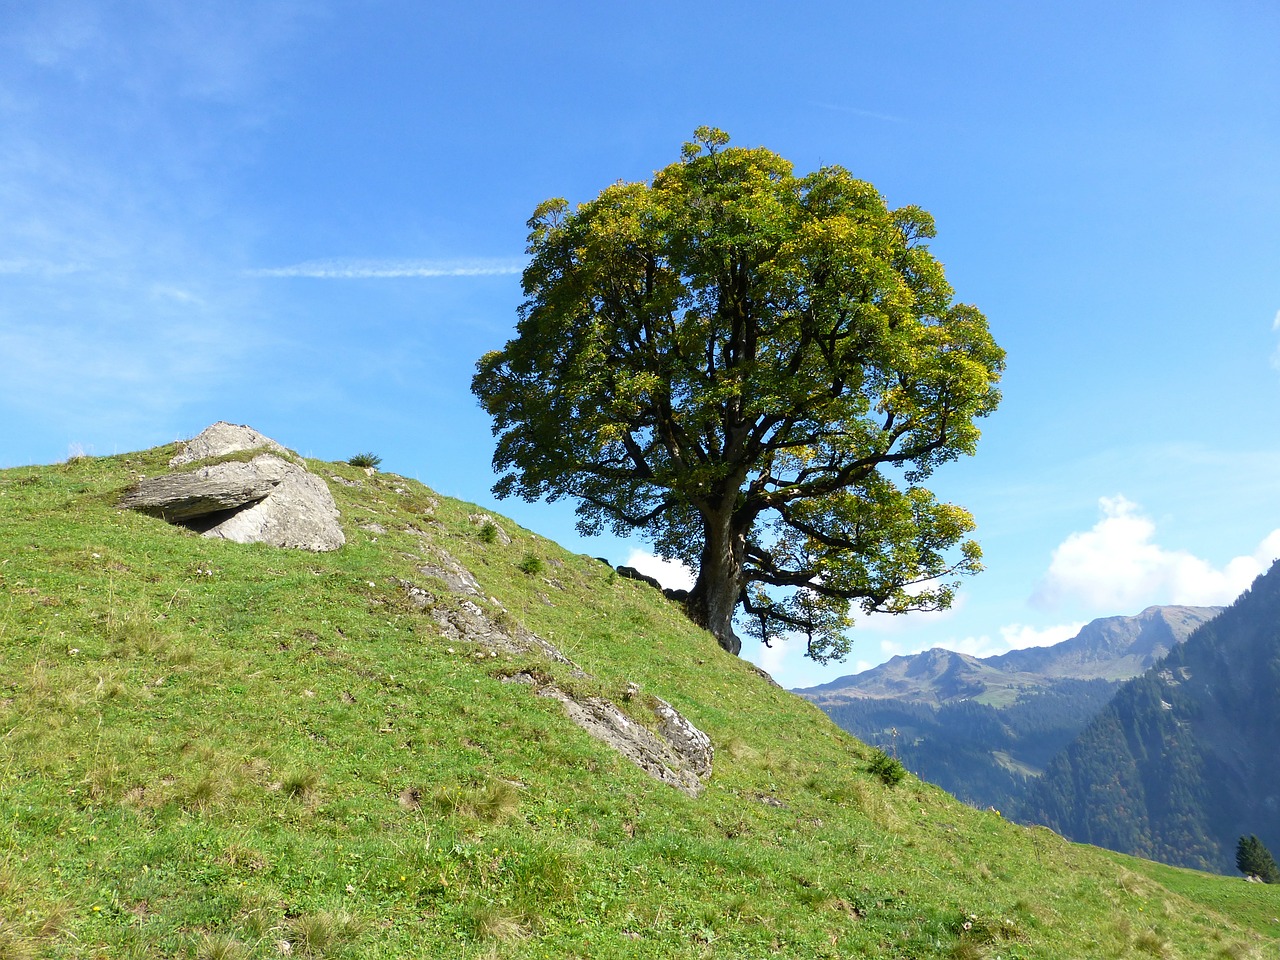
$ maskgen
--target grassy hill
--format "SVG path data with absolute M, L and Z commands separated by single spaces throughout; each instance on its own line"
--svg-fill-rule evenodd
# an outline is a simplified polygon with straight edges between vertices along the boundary
M 1275 952 L 1280 893 L 1234 880 L 1158 872 L 964 806 L 911 776 L 893 786 L 872 770 L 873 751 L 715 645 L 657 592 L 520 529 L 399 477 L 313 462 L 340 505 L 348 545 L 320 555 L 213 540 L 114 505 L 136 476 L 164 472 L 174 448 L 0 473 L 0 960 L 31 957 L 998 957 L 1263 957 Z M 713 739 L 715 773 L 697 798 L 657 781 L 569 721 L 562 704 L 510 678 L 533 675 L 580 696 L 607 696 L 647 724 L 645 698 L 663 697 Z M 527 653 L 504 653 L 441 635 L 437 611 L 469 604 L 553 643 L 573 664 Z M 436 575 L 445 552 L 473 574 L 483 597 L 463 601 Z

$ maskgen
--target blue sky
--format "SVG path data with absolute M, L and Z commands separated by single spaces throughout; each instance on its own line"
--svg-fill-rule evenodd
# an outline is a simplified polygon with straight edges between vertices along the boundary
M 1120 3 L 711 3 L 121 2 L 45 2 L 4 4 L 0 24 L 0 466 L 55 462 L 73 453 L 113 454 L 189 437 L 217 419 L 248 423 L 305 454 L 334 460 L 374 450 L 389 469 L 504 513 L 575 550 L 625 561 L 644 544 L 577 538 L 569 506 L 492 501 L 489 424 L 467 389 L 476 358 L 512 335 L 528 215 L 547 196 L 586 201 L 615 179 L 640 180 L 672 161 L 698 124 L 722 126 L 739 145 L 767 145 L 806 171 L 836 162 L 875 184 L 892 205 L 921 204 L 939 223 L 934 249 L 961 299 L 982 308 L 1009 358 L 1002 408 L 986 422 L 978 456 L 936 475 L 934 489 L 975 512 L 987 565 L 949 613 L 860 623 L 849 662 L 819 670 L 790 649 L 748 650 L 786 685 L 815 684 L 900 654 L 939 645 L 983 654 L 1066 637 L 1091 617 L 1135 613 L 1151 603 L 1228 601 L 1280 552 L 1280 430 L 1280 57 L 1280 9 L 1270 2 Z

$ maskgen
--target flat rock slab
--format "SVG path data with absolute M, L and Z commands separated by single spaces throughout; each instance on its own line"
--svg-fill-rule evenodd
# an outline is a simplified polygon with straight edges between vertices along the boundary
M 176 523 L 185 523 L 208 515 L 237 510 L 260 502 L 270 495 L 286 477 L 289 469 L 298 470 L 302 469 L 272 455 L 262 455 L 247 463 L 234 461 L 204 467 L 188 472 L 167 474 L 142 480 L 120 500 L 120 506 L 146 513 Z

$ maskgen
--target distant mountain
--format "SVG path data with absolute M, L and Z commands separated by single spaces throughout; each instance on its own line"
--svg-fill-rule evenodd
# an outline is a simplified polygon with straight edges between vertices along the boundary
M 974 805 L 1009 809 L 1019 800 L 1029 778 L 1038 775 L 1053 756 L 1063 749 L 1108 702 L 1123 681 L 1139 674 L 1220 611 L 1218 607 L 1152 606 L 1136 616 L 1096 619 L 1073 638 L 1053 646 L 1020 650 L 982 659 L 941 649 L 895 658 L 871 670 L 796 692 L 816 703 L 846 730 L 898 756 L 909 769 Z
M 1221 612 L 1222 607 L 1152 606 L 1135 617 L 1113 617 L 1096 620 L 1085 626 L 1076 637 L 1051 646 L 1026 648 L 989 658 L 985 662 L 998 669 L 1058 678 L 1122 680 L 1141 674 L 1197 628 Z
M 1147 671 L 1124 685 L 1105 709 L 1050 763 L 1043 777 L 1031 784 L 1018 814 L 1025 820 L 1046 824 L 1072 838 L 1174 864 L 1231 872 L 1237 838 L 1255 833 L 1270 848 L 1280 847 L 1280 766 L 1274 762 L 1275 743 L 1280 742 L 1280 562 L 1220 615 L 1200 628 Z

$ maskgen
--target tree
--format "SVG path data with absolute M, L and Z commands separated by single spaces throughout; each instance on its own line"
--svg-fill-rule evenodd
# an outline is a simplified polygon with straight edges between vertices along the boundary
M 891 210 L 874 188 L 836 165 L 797 178 L 790 163 L 767 149 L 732 148 L 724 132 L 703 127 L 675 162 L 644 183 L 617 183 L 572 211 L 563 198 L 542 202 L 529 221 L 529 253 L 516 338 L 481 359 L 471 387 L 494 421 L 498 497 L 575 498 L 583 533 L 643 531 L 661 556 L 686 562 L 699 571 L 685 608 L 732 653 L 741 652 L 733 621 L 741 603 L 748 631 L 766 644 L 788 629 L 806 635 L 808 655 L 821 662 L 845 656 L 851 601 L 867 613 L 941 609 L 952 602 L 956 576 L 981 569 L 971 515 L 920 486 L 938 465 L 973 452 L 979 434 L 974 421 L 995 409 L 1004 358 L 979 310 L 959 303 L 924 241 L 934 236 L 933 218 L 915 206 Z
M 1236 863 L 1239 870 L 1247 876 L 1255 876 L 1267 883 L 1280 883 L 1280 869 L 1264 844 L 1254 835 L 1240 837 L 1237 844 Z

